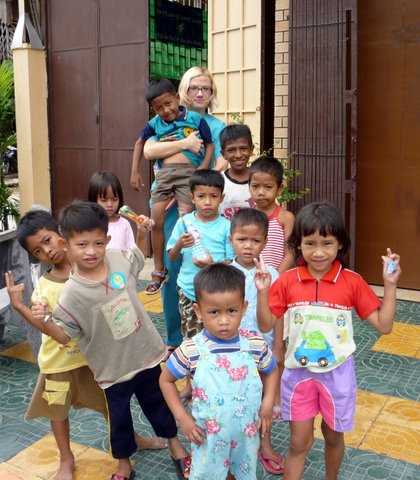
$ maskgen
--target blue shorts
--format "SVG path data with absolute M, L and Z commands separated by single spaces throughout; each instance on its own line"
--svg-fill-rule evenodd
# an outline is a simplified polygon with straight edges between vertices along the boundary
M 281 397 L 282 419 L 290 421 L 303 421 L 313 418 L 320 412 L 327 425 L 333 430 L 339 432 L 351 431 L 354 427 L 354 421 L 357 386 L 355 372 L 354 357 L 350 356 L 344 363 L 335 369 L 327 372 L 311 372 L 304 368 L 290 369 L 285 367 L 281 382 Z

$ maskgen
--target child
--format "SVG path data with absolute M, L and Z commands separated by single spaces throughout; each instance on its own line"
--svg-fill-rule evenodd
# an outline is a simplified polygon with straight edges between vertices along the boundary
M 261 253 L 265 263 L 277 269 L 279 273 L 283 272 L 294 266 L 293 256 L 286 244 L 286 242 L 292 230 L 294 221 L 294 215 L 290 212 L 280 207 L 276 201 L 281 194 L 282 190 L 283 174 L 283 167 L 280 161 L 273 157 L 269 157 L 261 156 L 252 163 L 249 172 L 249 187 L 252 200 L 256 208 L 264 212 L 269 217 L 269 227 L 267 245 Z
M 290 422 L 291 438 L 285 464 L 284 479 L 302 479 L 306 457 L 312 445 L 314 417 L 320 412 L 322 416 L 322 431 L 326 444 L 325 449 L 326 479 L 336 479 L 344 452 L 344 433 L 354 427 L 355 397 L 357 389 L 353 353 L 356 347 L 353 337 L 352 307 L 361 319 L 366 320 L 383 335 L 391 332 L 395 315 L 397 281 L 400 275 L 399 256 L 389 249 L 383 258 L 384 297 L 382 305 L 373 291 L 359 275 L 344 268 L 343 261 L 349 249 L 350 240 L 345 229 L 341 213 L 336 205 L 326 201 L 309 204 L 299 211 L 289 242 L 298 267 L 286 272 L 270 287 L 270 274 L 265 270 L 263 261 L 259 264 L 256 276 L 256 285 L 258 290 L 258 322 L 262 332 L 271 329 L 277 319 L 289 312 L 288 343 L 285 359 L 285 368 L 282 378 L 282 416 Z
M 180 478 L 186 478 L 184 472 L 189 464 L 189 458 L 177 437 L 176 424 L 159 390 L 160 361 L 165 357 L 166 350 L 161 338 L 138 300 L 136 289 L 136 280 L 144 262 L 144 256 L 136 245 L 129 251 L 112 249 L 106 251 L 108 223 L 107 213 L 98 204 L 90 202 L 75 202 L 61 210 L 59 224 L 64 239 L 60 240 L 75 265 L 64 287 L 58 303 L 53 312 L 53 319 L 45 318 L 46 310 L 43 303 L 28 321 L 41 331 L 51 336 L 60 343 L 65 344 L 72 338 L 79 337 L 80 348 L 105 395 L 109 419 L 111 455 L 118 459 L 118 471 L 110 478 L 116 480 L 133 479 L 135 475 L 129 457 L 137 450 L 130 408 L 130 399 L 134 393 L 141 407 L 152 426 L 159 436 L 169 438 L 169 448 Z M 152 225 L 151 220 L 144 216 L 144 222 L 138 229 L 138 243 L 145 247 L 145 235 Z
M 287 240 L 292 230 L 294 222 L 294 215 L 277 204 L 277 198 L 281 195 L 283 178 L 283 167 L 280 161 L 273 157 L 262 156 L 255 160 L 251 165 L 249 172 L 249 186 L 251 197 L 256 209 L 260 210 L 266 214 L 269 220 L 269 226 L 266 245 L 260 254 L 266 264 L 274 268 L 280 273 L 284 272 L 294 266 L 293 256 L 287 245 Z M 277 358 L 281 361 L 279 371 L 281 376 L 283 369 L 282 358 L 284 349 L 283 344 L 283 329 L 281 325 L 276 325 L 274 329 L 274 345 L 273 349 Z M 280 390 L 278 390 L 274 410 L 274 421 L 281 421 L 280 396 Z
M 248 307 L 241 321 L 241 328 L 252 331 L 260 332 L 258 325 L 256 312 L 257 304 L 257 291 L 254 280 L 256 272 L 255 259 L 258 259 L 267 241 L 268 227 L 268 218 L 264 213 L 252 208 L 244 208 L 237 211 L 232 218 L 230 234 L 230 240 L 236 255 L 231 265 L 243 272 L 245 276 L 245 299 L 248 303 Z M 270 430 L 267 435 L 261 438 L 261 443 L 258 455 L 264 467 L 268 472 L 278 475 L 282 474 L 284 469 L 282 456 L 274 451 L 271 444 Z M 282 363 L 284 354 L 283 350 L 274 351 L 274 330 L 270 331 L 262 336 L 280 363 Z M 279 275 L 274 268 L 267 266 L 273 281 L 277 279 Z M 280 377 L 276 374 L 276 382 L 279 383 Z
M 117 176 L 110 172 L 95 172 L 90 180 L 88 190 L 88 200 L 97 203 L 103 207 L 107 214 L 109 222 L 108 231 L 110 238 L 107 248 L 115 248 L 125 250 L 129 250 L 134 246 L 135 242 L 133 231 L 129 221 L 118 214 L 119 210 L 124 204 L 124 200 L 122 188 L 119 180 Z
M 239 329 L 242 317 L 245 313 L 247 303 L 244 298 L 245 280 L 243 273 L 231 266 L 217 263 L 202 269 L 194 279 L 195 295 L 198 302 L 193 304 L 197 315 L 204 324 L 204 330 L 193 338 L 185 340 L 182 344 L 166 362 L 167 368 L 161 373 L 160 386 L 165 398 L 180 426 L 185 438 L 192 443 L 192 461 L 190 479 L 195 480 L 201 479 L 212 480 L 226 479 L 229 471 L 238 479 L 256 479 L 256 469 L 258 445 L 258 428 L 263 438 L 270 429 L 276 384 L 276 363 L 269 348 L 260 334 Z M 192 416 L 184 407 L 178 395 L 175 381 L 187 375 L 193 376 L 193 393 Z M 262 384 L 258 372 L 265 376 L 265 392 L 262 400 Z
M 152 244 L 155 269 L 152 273 L 152 281 L 146 288 L 146 294 L 155 294 L 159 292 L 167 276 L 167 271 L 164 267 L 163 259 L 164 247 L 164 236 L 163 229 L 165 210 L 169 197 L 173 192 L 178 203 L 178 208 L 189 213 L 193 208 L 189 196 L 188 182 L 189 178 L 196 169 L 209 169 L 214 150 L 210 128 L 202 116 L 194 112 L 189 112 L 183 107 L 179 105 L 179 96 L 173 84 L 168 79 L 152 80 L 146 88 L 145 96 L 147 101 L 156 115 L 144 128 L 141 135 L 143 142 L 155 135 L 160 142 L 169 142 L 187 137 L 197 129 L 204 143 L 204 156 L 185 150 L 181 153 L 160 160 L 160 168 L 156 174 L 156 188 L 152 190 L 151 199 L 152 208 L 151 213 L 155 224 L 152 234 Z
M 224 198 L 220 208 L 220 213 L 231 221 L 233 214 L 240 208 L 251 206 L 250 194 L 248 185 L 249 179 L 249 172 L 248 163 L 254 148 L 251 132 L 247 125 L 236 124 L 226 126 L 220 134 L 221 152 L 225 160 L 229 162 L 230 167 L 226 171 L 222 173 L 225 181 Z
M 177 221 L 167 245 L 170 261 L 175 261 L 182 254 L 182 262 L 177 281 L 180 297 L 179 306 L 181 317 L 181 327 L 183 336 L 189 338 L 202 331 L 202 321 L 196 314 L 192 304 L 196 301 L 194 290 L 194 278 L 201 268 L 214 262 L 221 262 L 232 259 L 234 255 L 229 239 L 230 222 L 226 218 L 219 216 L 219 206 L 223 199 L 224 180 L 220 172 L 209 170 L 201 170 L 194 173 L 190 179 L 191 199 L 197 209 L 193 212 L 184 216 Z M 207 253 L 207 258 L 199 259 L 193 256 L 192 247 L 197 239 L 200 239 Z
M 56 476 L 56 480 L 72 479 L 74 470 L 74 456 L 71 450 L 69 434 L 69 414 L 71 406 L 75 408 L 90 408 L 101 413 L 107 418 L 106 407 L 102 392 L 94 380 L 93 375 L 80 351 L 77 338 L 71 339 L 64 347 L 48 336 L 42 334 L 42 342 L 38 357 L 40 373 L 26 415 L 27 420 L 42 417 L 50 419 L 52 431 L 60 454 L 60 466 Z M 32 297 L 35 301 L 42 296 L 51 308 L 54 308 L 71 269 L 71 264 L 61 244 L 58 224 L 51 214 L 43 210 L 37 210 L 26 213 L 19 222 L 16 233 L 19 244 L 37 259 L 50 267 L 42 275 Z M 25 318 L 31 315 L 30 309 L 22 303 L 23 287 L 13 287 L 13 277 L 6 275 L 6 282 L 12 306 Z

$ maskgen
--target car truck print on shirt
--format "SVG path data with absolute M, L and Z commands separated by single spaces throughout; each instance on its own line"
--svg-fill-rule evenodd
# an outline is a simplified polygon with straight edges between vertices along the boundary
M 330 345 L 321 331 L 314 331 L 308 334 L 304 331 L 302 334 L 303 341 L 296 349 L 294 354 L 295 358 L 303 367 L 310 363 L 314 363 L 321 367 L 325 367 L 332 363 L 336 363 L 336 359 Z

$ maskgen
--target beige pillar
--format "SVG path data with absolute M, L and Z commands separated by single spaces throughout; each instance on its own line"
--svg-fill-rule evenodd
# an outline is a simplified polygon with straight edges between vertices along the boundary
M 13 51 L 16 115 L 17 145 L 18 150 L 20 209 L 21 213 L 26 212 L 32 204 L 36 203 L 51 207 L 48 135 L 47 100 L 47 88 L 46 55 L 41 43 L 23 10 L 23 1 L 20 0 L 19 5 L 21 14 L 12 45 Z M 31 44 L 20 41 L 23 37 L 25 28 L 28 29 Z
M 33 203 L 42 204 L 50 208 L 51 204 L 50 189 L 47 108 L 47 84 L 45 51 L 33 49 L 29 46 L 24 46 L 14 50 L 13 57 L 15 85 L 16 119 L 19 171 L 20 213 L 26 212 Z

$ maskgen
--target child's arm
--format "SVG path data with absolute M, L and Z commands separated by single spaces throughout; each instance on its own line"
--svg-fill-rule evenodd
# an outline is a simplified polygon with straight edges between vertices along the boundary
M 137 226 L 136 244 L 146 258 L 147 255 L 147 233 L 151 231 L 154 225 L 154 221 L 148 217 L 144 215 L 137 215 L 144 220 L 142 223 L 136 222 Z
M 169 259 L 173 262 L 177 260 L 180 254 L 182 249 L 185 247 L 192 247 L 194 244 L 194 236 L 190 233 L 186 232 L 181 235 L 173 248 L 171 248 L 168 252 Z
M 144 155 L 147 160 L 163 159 L 172 156 L 181 152 L 184 150 L 188 150 L 193 153 L 198 154 L 203 146 L 203 141 L 197 137 L 199 131 L 194 131 L 188 136 L 186 138 L 169 142 L 160 142 L 150 139 L 144 144 Z
M 140 137 L 137 140 L 134 147 L 132 162 L 130 181 L 131 187 L 136 190 L 138 190 L 145 185 L 140 174 L 140 163 L 143 153 L 145 141 Z
M 284 351 L 283 331 L 284 333 L 283 323 L 283 317 L 277 318 L 274 327 L 274 342 L 272 350 L 277 362 L 277 364 L 283 372 L 285 349 Z
M 265 437 L 270 432 L 273 416 L 273 408 L 276 395 L 276 391 L 279 387 L 279 380 L 278 369 L 277 364 L 272 371 L 267 375 L 264 376 L 264 391 L 262 400 L 259 412 L 259 417 L 258 428 L 260 429 L 261 437 Z
M 198 170 L 204 169 L 208 169 L 210 165 L 210 163 L 213 157 L 214 152 L 214 148 L 215 148 L 213 143 L 206 143 L 205 146 L 205 155 L 204 159 L 202 163 L 197 169 Z
M 400 255 L 390 252 L 392 251 L 388 247 L 386 256 L 382 256 L 383 264 L 384 294 L 383 301 L 381 307 L 368 316 L 366 319 L 376 330 L 383 334 L 387 334 L 391 333 L 394 321 L 396 306 L 396 298 L 397 282 L 401 273 L 401 269 L 399 263 L 400 259 Z M 388 259 L 395 263 L 395 270 L 392 272 L 388 271 Z
M 257 320 L 259 329 L 264 333 L 270 331 L 274 326 L 277 318 L 270 312 L 268 295 L 271 284 L 271 273 L 266 269 L 262 256 L 259 260 L 254 258 L 254 262 L 256 266 L 256 273 L 254 278 L 257 291 Z
M 24 304 L 23 301 L 24 284 L 15 285 L 12 272 L 10 271 L 5 274 L 5 278 L 7 289 L 12 307 L 30 324 L 43 333 L 51 337 L 59 343 L 66 345 L 71 339 L 64 331 L 62 328 L 53 322 L 51 317 L 48 313 L 48 306 L 43 302 L 37 302 L 38 315 L 34 315 L 31 311 L 31 309 Z
M 180 426 L 185 439 L 189 442 L 193 442 L 198 445 L 202 444 L 205 439 L 205 432 L 199 428 L 191 414 L 185 409 L 179 396 L 179 393 L 175 384 L 177 379 L 166 367 L 161 374 L 159 382 L 160 388 L 167 404 L 173 415 Z
M 278 220 L 283 224 L 284 228 L 284 235 L 285 239 L 284 252 L 285 252 L 284 257 L 278 268 L 278 271 L 280 274 L 294 267 L 295 265 L 293 254 L 288 245 L 287 241 L 293 229 L 294 223 L 295 218 L 292 212 L 282 209 L 279 216 Z

